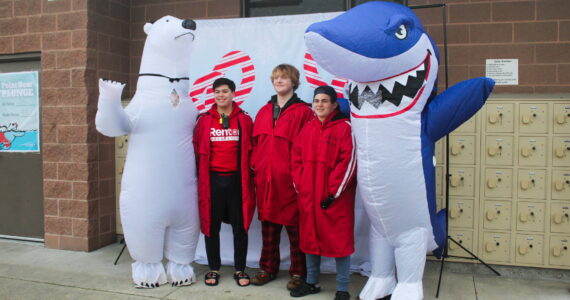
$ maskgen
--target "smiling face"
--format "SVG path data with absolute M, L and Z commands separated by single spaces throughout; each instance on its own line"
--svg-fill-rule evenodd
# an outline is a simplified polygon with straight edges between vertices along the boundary
M 280 64 L 273 69 L 270 78 L 275 90 L 277 94 L 281 96 L 285 96 L 291 94 L 296 90 L 299 85 L 299 79 L 300 75 L 298 70 L 294 66 L 287 64 Z
M 215 101 L 219 109 L 225 110 L 230 108 L 232 104 L 233 98 L 235 94 L 231 90 L 229 86 L 227 85 L 222 85 L 217 87 L 216 87 L 214 91 Z
M 338 102 L 332 102 L 330 96 L 323 93 L 321 93 L 314 96 L 313 103 L 313 110 L 318 118 L 322 123 L 338 106 Z
M 272 78 L 272 82 L 275 90 L 277 94 L 281 95 L 285 95 L 292 92 L 294 90 L 294 86 L 292 81 L 290 77 L 283 73 L 278 73 Z

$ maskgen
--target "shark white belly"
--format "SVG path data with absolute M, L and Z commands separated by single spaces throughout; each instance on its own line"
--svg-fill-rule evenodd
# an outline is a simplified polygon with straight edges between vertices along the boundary
M 352 124 L 357 143 L 357 155 L 358 165 L 357 176 L 358 188 L 368 212 L 371 222 L 376 222 L 379 228 L 383 228 L 383 233 L 391 242 L 396 243 L 398 236 L 412 229 L 419 227 L 427 228 L 430 234 L 428 248 L 429 252 L 437 247 L 434 241 L 427 204 L 427 199 L 424 172 L 422 165 L 420 133 L 421 129 L 420 119 L 413 121 L 398 117 L 385 119 L 372 119 L 352 118 Z M 417 133 L 411 136 L 410 132 Z

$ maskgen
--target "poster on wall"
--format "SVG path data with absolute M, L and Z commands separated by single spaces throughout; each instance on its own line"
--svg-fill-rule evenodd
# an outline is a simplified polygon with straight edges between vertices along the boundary
M 0 152 L 39 152 L 40 148 L 39 135 L 40 137 L 39 108 L 39 84 L 37 71 L 27 72 L 0 73 Z

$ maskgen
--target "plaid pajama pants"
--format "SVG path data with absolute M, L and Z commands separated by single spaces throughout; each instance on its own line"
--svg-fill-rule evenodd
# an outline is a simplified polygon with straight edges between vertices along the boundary
M 260 261 L 260 268 L 264 271 L 270 274 L 277 274 L 279 270 L 280 260 L 280 253 L 279 248 L 281 231 L 284 225 L 274 223 L 266 221 L 262 221 L 262 236 L 263 246 Z M 299 225 L 295 226 L 285 226 L 290 242 L 290 255 L 291 265 L 289 270 L 290 276 L 298 275 L 304 278 L 306 277 L 306 269 L 305 254 L 301 252 L 299 241 Z

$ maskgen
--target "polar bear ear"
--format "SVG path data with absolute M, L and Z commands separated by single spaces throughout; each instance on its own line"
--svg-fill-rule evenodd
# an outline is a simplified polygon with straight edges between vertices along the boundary
M 152 23 L 146 23 L 143 28 L 144 28 L 144 32 L 148 35 L 150 31 L 150 30 L 153 25 Z

